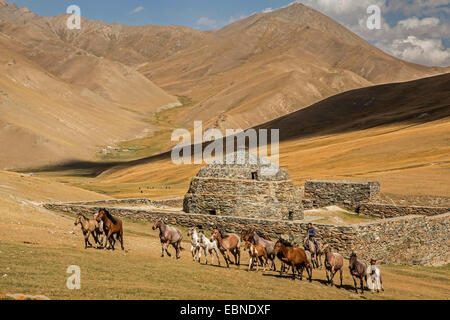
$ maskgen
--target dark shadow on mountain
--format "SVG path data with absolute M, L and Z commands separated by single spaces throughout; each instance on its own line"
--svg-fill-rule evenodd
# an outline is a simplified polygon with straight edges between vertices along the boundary
M 272 138 L 270 129 L 279 129 L 280 142 L 294 139 L 318 137 L 327 135 L 345 133 L 401 123 L 407 126 L 414 126 L 450 117 L 450 73 L 446 74 L 407 82 L 380 85 L 344 92 L 321 101 L 308 107 L 256 127 L 254 129 L 269 129 L 267 140 L 269 144 Z M 62 172 L 67 171 L 70 175 L 94 177 L 107 170 L 114 168 L 120 169 L 171 158 L 171 150 L 160 154 L 136 160 L 123 162 L 104 162 L 70 161 L 52 166 L 23 170 L 29 172 Z M 191 154 L 194 155 L 195 146 L 191 145 Z M 202 143 L 202 150 L 211 142 Z M 248 145 L 248 138 L 245 143 Z M 259 145 L 263 144 L 258 140 Z

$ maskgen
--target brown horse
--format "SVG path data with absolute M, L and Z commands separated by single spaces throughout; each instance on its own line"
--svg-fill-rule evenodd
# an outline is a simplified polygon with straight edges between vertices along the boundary
M 79 224 L 81 224 L 81 229 L 83 233 L 84 237 L 85 245 L 85 250 L 88 246 L 92 247 L 92 245 L 89 240 L 89 237 L 92 235 L 96 244 L 102 245 L 101 241 L 99 240 L 99 236 L 103 236 L 103 231 L 99 229 L 99 225 L 98 221 L 94 220 L 90 220 L 83 215 L 82 214 L 78 214 L 74 223 L 75 226 Z
M 352 278 L 353 277 L 355 289 L 356 293 L 358 293 L 357 284 L 357 279 L 361 280 L 360 281 L 361 289 L 363 295 L 364 291 L 364 281 L 365 279 L 367 285 L 367 264 L 364 260 L 357 258 L 356 252 L 355 254 L 353 251 L 349 259 L 349 267 Z
M 232 263 L 230 257 L 230 253 L 234 255 L 235 260 L 235 264 L 239 267 L 240 263 L 240 249 L 241 241 L 239 237 L 235 234 L 225 234 L 221 231 L 215 228 L 212 232 L 211 241 L 217 241 L 219 249 L 225 260 L 228 268 L 230 263 Z
M 273 271 L 276 271 L 276 266 L 274 261 L 275 259 L 275 255 L 273 252 L 275 244 L 275 242 L 271 241 L 268 237 L 260 235 L 258 233 L 255 229 L 251 228 L 249 229 L 243 230 L 241 234 L 241 241 L 248 241 L 255 245 L 264 247 L 268 255 L 269 261 L 270 259 L 272 263 L 272 267 Z
M 249 272 L 252 268 L 255 261 L 256 263 L 256 267 L 257 267 L 256 271 L 259 271 L 259 267 L 260 265 L 264 267 L 265 272 L 266 268 L 269 258 L 266 250 L 265 247 L 255 245 L 248 241 L 247 240 L 244 247 L 244 251 L 249 249 L 249 254 L 250 258 L 248 270 Z
M 342 288 L 343 276 L 343 257 L 338 253 L 333 253 L 331 252 L 331 248 L 329 244 L 324 244 L 323 249 L 325 256 L 325 260 L 324 262 L 326 270 L 326 274 L 328 282 L 332 287 L 333 285 L 333 279 L 335 275 L 339 270 L 340 274 L 340 285 Z M 329 275 L 330 272 L 330 277 Z
M 114 251 L 114 243 L 115 245 L 114 235 L 116 235 L 116 239 L 120 241 L 121 249 L 124 250 L 123 239 L 123 232 L 122 221 L 119 219 L 114 217 L 110 214 L 108 210 L 104 209 L 100 209 L 96 217 L 96 221 L 100 222 L 101 221 L 103 222 L 103 226 L 106 237 L 105 243 L 105 247 L 109 240 L 109 247 L 106 249 L 112 248 Z
M 308 274 L 308 278 L 311 283 L 312 279 L 312 265 L 303 249 L 293 247 L 292 244 L 280 238 L 275 244 L 274 253 L 280 260 L 292 268 L 293 280 L 295 280 L 295 272 L 298 271 L 301 280 L 303 277 L 303 270 L 306 268 Z
M 164 250 L 170 258 L 171 255 L 168 250 L 169 245 L 172 245 L 176 251 L 176 258 L 179 259 L 181 250 L 184 250 L 181 246 L 181 242 L 183 238 L 182 232 L 178 228 L 172 227 L 167 225 L 166 221 L 162 219 L 157 219 L 153 225 L 152 230 L 156 230 L 157 228 L 161 231 L 159 235 L 161 244 L 162 252 L 161 257 L 164 257 Z

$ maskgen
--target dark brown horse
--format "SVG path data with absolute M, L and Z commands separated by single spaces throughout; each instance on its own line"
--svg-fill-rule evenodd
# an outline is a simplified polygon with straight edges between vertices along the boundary
M 169 245 L 172 245 L 176 251 L 176 258 L 179 259 L 181 250 L 184 250 L 181 246 L 181 242 L 183 238 L 181 230 L 177 228 L 167 225 L 166 221 L 162 219 L 157 219 L 153 225 L 152 230 L 160 229 L 159 235 L 161 244 L 162 252 L 161 257 L 164 257 L 164 250 L 170 258 L 171 255 L 168 250 Z
M 358 294 L 357 281 L 359 278 L 360 282 L 362 294 L 364 293 L 364 281 L 365 279 L 367 285 L 367 263 L 363 260 L 358 258 L 356 254 L 357 253 L 352 252 L 352 253 L 349 260 L 349 267 L 352 278 L 353 277 L 356 294 L 357 292 Z
M 103 223 L 104 232 L 106 236 L 105 245 L 109 242 L 109 247 L 107 248 L 112 248 L 113 251 L 115 242 L 114 235 L 116 235 L 116 239 L 120 242 L 122 251 L 124 250 L 123 239 L 123 234 L 122 221 L 119 219 L 114 217 L 110 214 L 108 210 L 104 209 L 100 209 L 96 217 L 97 222 L 102 221 Z
M 240 263 L 240 249 L 241 241 L 239 237 L 235 234 L 225 234 L 221 231 L 215 228 L 212 232 L 211 241 L 217 241 L 219 249 L 225 260 L 228 268 L 230 263 L 232 263 L 230 257 L 230 253 L 234 255 L 236 265 L 239 267 Z
M 248 241 L 253 244 L 255 245 L 264 247 L 268 255 L 269 261 L 270 259 L 272 263 L 271 267 L 273 271 L 276 271 L 275 258 L 274 250 L 275 242 L 270 240 L 271 239 L 267 237 L 259 234 L 258 233 L 255 229 L 251 228 L 249 229 L 243 230 L 241 234 L 241 241 Z
M 295 280 L 295 272 L 298 271 L 301 280 L 303 276 L 303 270 L 306 268 L 308 275 L 308 279 L 311 283 L 312 279 L 312 265 L 305 252 L 305 250 L 298 248 L 293 247 L 292 244 L 280 238 L 275 244 L 274 253 L 281 261 L 292 268 L 293 280 Z

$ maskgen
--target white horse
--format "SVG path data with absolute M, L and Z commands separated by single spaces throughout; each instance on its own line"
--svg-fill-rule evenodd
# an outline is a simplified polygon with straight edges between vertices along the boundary
M 192 256 L 194 261 L 198 260 L 198 262 L 200 262 L 201 254 L 201 246 L 199 240 L 200 240 L 199 236 L 195 227 L 191 227 L 188 231 L 188 235 L 191 239 L 191 250 Z M 197 257 L 198 254 L 198 259 Z
M 220 266 L 219 250 L 216 241 L 212 241 L 206 237 L 206 236 L 201 229 L 199 232 L 199 242 L 201 247 L 203 248 L 205 256 L 205 264 L 208 264 L 207 258 L 208 254 L 208 252 L 211 256 L 211 264 L 214 264 L 214 258 L 213 251 L 214 251 L 216 256 L 217 256 L 218 265 Z M 200 262 L 200 257 L 199 260 Z
M 376 262 L 375 260 L 371 260 L 371 265 L 367 268 L 367 273 L 369 277 L 367 281 L 367 286 L 373 293 L 376 289 L 378 293 L 380 290 L 384 291 L 384 289 L 382 283 L 382 279 L 380 267 L 376 266 Z

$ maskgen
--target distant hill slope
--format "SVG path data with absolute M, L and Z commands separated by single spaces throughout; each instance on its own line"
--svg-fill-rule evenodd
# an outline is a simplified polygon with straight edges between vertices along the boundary
M 384 53 L 323 14 L 300 4 L 293 5 L 265 14 L 257 14 L 210 33 L 194 47 L 189 47 L 161 60 L 151 61 L 139 70 L 169 92 L 187 95 L 200 102 L 180 118 L 183 124 L 192 124 L 193 120 L 201 120 L 208 121 L 208 126 L 215 126 L 225 128 L 247 128 L 282 116 L 344 91 L 384 83 L 408 81 L 449 71 L 443 68 L 430 68 L 402 61 Z
M 450 73 L 446 74 L 407 82 L 374 86 L 350 91 L 336 95 L 305 108 L 262 125 L 257 128 L 280 129 L 280 139 L 286 140 L 314 136 L 321 136 L 344 132 L 362 130 L 378 126 L 393 124 L 401 122 L 414 124 L 434 121 L 450 117 Z
M 13 168 L 34 167 L 69 160 L 92 160 L 99 147 L 158 131 L 145 120 L 164 106 L 178 103 L 173 94 L 187 96 L 197 103 L 177 111 L 175 126 L 192 127 L 194 120 L 204 120 L 204 127 L 233 128 L 249 128 L 284 116 L 339 93 L 376 84 L 410 80 L 446 72 L 445 68 L 431 68 L 404 62 L 382 52 L 331 19 L 308 7 L 296 4 L 265 14 L 256 14 L 215 31 L 201 31 L 185 27 L 171 26 L 153 26 L 133 27 L 82 19 L 82 30 L 68 30 L 66 26 L 67 15 L 47 18 L 33 14 L 28 10 L 0 0 L 0 89 L 4 93 L 0 101 L 0 140 L 6 152 L 0 159 L 0 168 Z
M 152 128 L 145 120 L 153 113 L 163 106 L 179 103 L 177 98 L 167 93 L 134 69 L 119 62 L 98 57 L 74 47 L 59 39 L 52 28 L 45 24 L 44 19 L 16 6 L 0 1 L 0 169 L 14 169 L 41 166 L 71 160 L 93 160 L 100 147 L 140 136 L 158 128 Z
M 382 182 L 382 193 L 393 193 L 413 198 L 417 195 L 450 197 L 448 182 L 450 171 L 450 74 L 437 76 L 408 82 L 375 86 L 342 93 L 306 108 L 255 128 L 279 128 L 282 141 L 280 145 L 280 165 L 287 169 L 296 183 L 301 184 L 307 179 L 348 179 L 365 180 L 374 179 Z M 169 186 L 171 195 L 181 195 L 188 189 L 190 179 L 199 169 L 200 165 L 174 165 L 169 153 L 113 167 L 104 171 L 88 188 L 95 190 L 117 190 L 117 195 L 126 190 L 125 196 L 138 196 L 139 187 L 151 186 L 150 195 L 160 196 L 168 192 L 166 188 L 159 190 L 154 185 Z
M 136 27 L 82 19 L 82 30 L 67 30 L 66 25 L 67 15 L 48 18 L 41 18 L 21 9 L 14 14 L 6 14 L 6 20 L 24 20 L 24 26 L 8 33 L 28 43 L 31 34 L 35 48 L 53 47 L 54 41 L 66 43 L 66 51 L 76 49 L 70 57 L 59 50 L 32 59 L 54 74 L 74 83 L 86 85 L 101 92 L 103 82 L 92 80 L 89 71 L 93 66 L 96 57 L 138 68 L 146 76 L 159 86 L 173 94 L 188 96 L 197 102 L 196 107 L 187 109 L 179 116 L 179 125 L 192 127 L 194 120 L 203 120 L 208 127 L 231 128 L 247 128 L 278 118 L 341 92 L 377 84 L 412 80 L 449 71 L 443 68 L 430 68 L 402 61 L 384 53 L 330 18 L 304 5 L 296 3 L 268 13 L 259 13 L 215 31 L 201 31 L 185 27 L 152 25 Z M 113 67 L 106 63 L 97 73 L 106 72 Z M 110 95 L 118 88 L 112 86 L 104 90 Z M 140 94 L 132 94 L 135 103 L 139 104 Z M 116 95 L 127 90 L 123 87 Z

